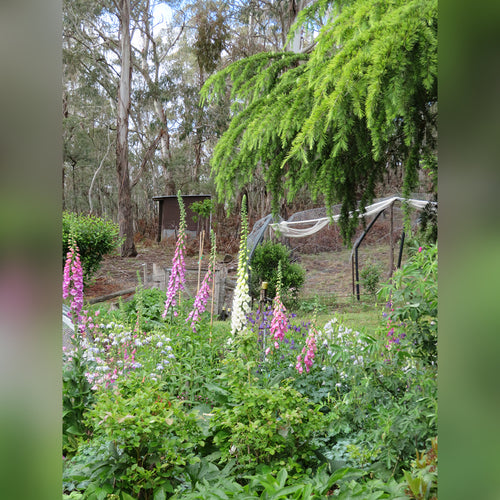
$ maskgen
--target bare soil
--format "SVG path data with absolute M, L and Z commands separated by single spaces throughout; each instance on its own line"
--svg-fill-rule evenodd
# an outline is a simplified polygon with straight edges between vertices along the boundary
M 165 267 L 171 267 L 175 246 L 175 240 L 159 243 L 145 240 L 137 244 L 138 255 L 134 258 L 123 258 L 116 254 L 105 256 L 98 271 L 90 284 L 85 287 L 85 298 L 89 299 L 103 296 L 118 291 L 137 286 L 138 282 L 138 271 L 142 282 L 144 278 L 144 267 L 149 275 L 152 271 L 153 263 Z M 306 279 L 301 294 L 302 298 L 324 297 L 334 294 L 338 301 L 347 300 L 353 293 L 352 277 L 351 250 L 344 248 L 335 250 L 311 254 L 294 251 L 293 256 L 299 264 L 306 269 Z M 360 248 L 359 253 L 360 271 L 366 263 L 379 264 L 385 274 L 389 272 L 389 247 L 385 244 L 372 244 Z M 198 242 L 193 242 L 188 247 L 186 262 L 187 268 L 198 269 Z M 219 259 L 220 265 L 224 261 L 231 260 L 226 264 L 229 276 L 235 274 L 237 263 L 237 254 L 220 254 Z M 208 251 L 205 251 L 202 260 L 202 266 L 206 266 L 208 261 Z M 127 298 L 127 294 L 122 297 Z
M 353 296 L 353 273 L 351 259 L 351 250 L 344 245 L 337 225 L 334 224 L 307 238 L 291 238 L 286 242 L 292 250 L 292 258 L 301 264 L 307 271 L 305 284 L 301 292 L 301 298 L 326 297 L 335 293 L 336 300 L 343 302 Z M 106 256 L 92 282 L 85 289 L 85 295 L 87 299 L 99 297 L 114 292 L 134 287 L 138 284 L 137 272 L 140 271 L 142 281 L 145 269 L 151 274 L 153 263 L 165 267 L 171 267 L 176 242 L 173 236 L 159 243 L 154 240 L 155 231 L 142 231 L 143 236 L 136 235 L 136 247 L 139 254 L 134 258 L 122 258 L 117 254 Z M 394 264 L 397 261 L 400 237 L 403 225 L 402 211 L 395 208 L 393 226 L 388 216 L 380 217 L 364 239 L 358 253 L 360 274 L 364 265 L 371 264 L 380 265 L 383 281 L 389 276 L 390 266 L 390 236 L 392 228 L 394 243 Z M 236 271 L 240 228 L 239 215 L 228 217 L 219 217 L 216 222 L 217 246 L 220 253 L 219 263 L 225 262 L 230 278 Z M 187 268 L 198 268 L 199 241 L 193 237 L 187 244 L 186 259 Z M 207 266 L 209 250 L 207 237 L 201 264 Z M 360 225 L 352 241 L 354 242 L 362 233 L 364 228 Z M 252 220 L 251 229 L 256 221 Z

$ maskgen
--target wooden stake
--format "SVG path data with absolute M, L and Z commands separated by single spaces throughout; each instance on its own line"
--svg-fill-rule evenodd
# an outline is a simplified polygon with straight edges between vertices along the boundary
M 392 278 L 394 266 L 394 252 L 393 223 L 393 213 L 394 201 L 390 206 L 390 263 L 389 278 Z
M 203 253 L 204 239 L 204 235 L 205 231 L 203 229 L 200 235 L 199 254 L 198 271 L 197 290 L 197 294 L 198 294 L 200 286 L 201 268 L 202 257 Z
M 215 281 L 216 275 L 215 271 L 215 267 L 214 265 L 212 280 L 213 280 L 212 287 L 211 308 L 210 326 L 209 337 L 209 344 L 211 344 L 212 338 L 213 317 L 214 311 L 214 307 L 215 287 Z
M 212 243 L 208 268 L 210 269 L 212 265 L 212 287 L 211 310 L 210 325 L 209 338 L 209 344 L 211 344 L 212 338 L 213 317 L 214 307 L 215 288 L 216 274 L 215 264 L 216 262 L 216 234 L 211 231 L 210 235 L 211 245 Z

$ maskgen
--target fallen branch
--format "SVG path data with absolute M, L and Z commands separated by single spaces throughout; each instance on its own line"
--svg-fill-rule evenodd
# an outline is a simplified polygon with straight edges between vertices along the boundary
M 130 288 L 115 292 L 102 296 L 89 299 L 87 301 L 88 304 L 93 304 L 106 301 L 113 298 L 131 293 L 135 293 L 136 291 L 136 287 L 131 287 L 133 288 Z

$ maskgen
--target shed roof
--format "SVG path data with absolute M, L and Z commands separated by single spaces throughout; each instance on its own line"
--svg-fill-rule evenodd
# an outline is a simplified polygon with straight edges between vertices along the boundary
M 164 195 L 160 196 L 155 196 L 151 198 L 154 200 L 159 200 L 173 198 L 177 198 L 177 195 Z M 213 195 L 207 194 L 198 194 L 194 195 L 182 195 L 181 194 L 182 198 L 199 197 L 210 197 Z

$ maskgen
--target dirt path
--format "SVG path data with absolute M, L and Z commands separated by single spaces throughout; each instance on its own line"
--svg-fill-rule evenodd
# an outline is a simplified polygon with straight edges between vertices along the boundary
M 134 287 L 138 284 L 137 272 L 139 271 L 143 281 L 144 266 L 147 266 L 147 272 L 151 273 L 153 263 L 166 267 L 171 267 L 174 250 L 174 244 L 167 245 L 154 243 L 149 243 L 145 245 L 138 244 L 138 256 L 134 258 L 123 258 L 117 255 L 105 256 L 101 266 L 92 283 L 85 288 L 85 298 L 89 299 L 101 296 L 121 290 Z M 352 295 L 352 268 L 350 258 L 351 250 L 343 249 L 339 251 L 325 252 L 314 254 L 297 254 L 298 261 L 306 270 L 306 279 L 301 294 L 302 298 L 312 298 L 316 296 L 327 296 L 333 293 L 339 299 L 346 299 Z M 385 245 L 371 245 L 360 249 L 360 266 L 367 262 L 380 263 L 383 267 L 388 269 L 389 253 Z M 186 266 L 192 268 L 198 268 L 198 254 L 186 256 Z M 229 264 L 230 274 L 235 272 L 238 257 L 234 254 L 233 259 Z M 209 256 L 205 254 L 202 261 L 202 265 L 206 265 Z M 220 256 L 221 262 L 224 256 Z

